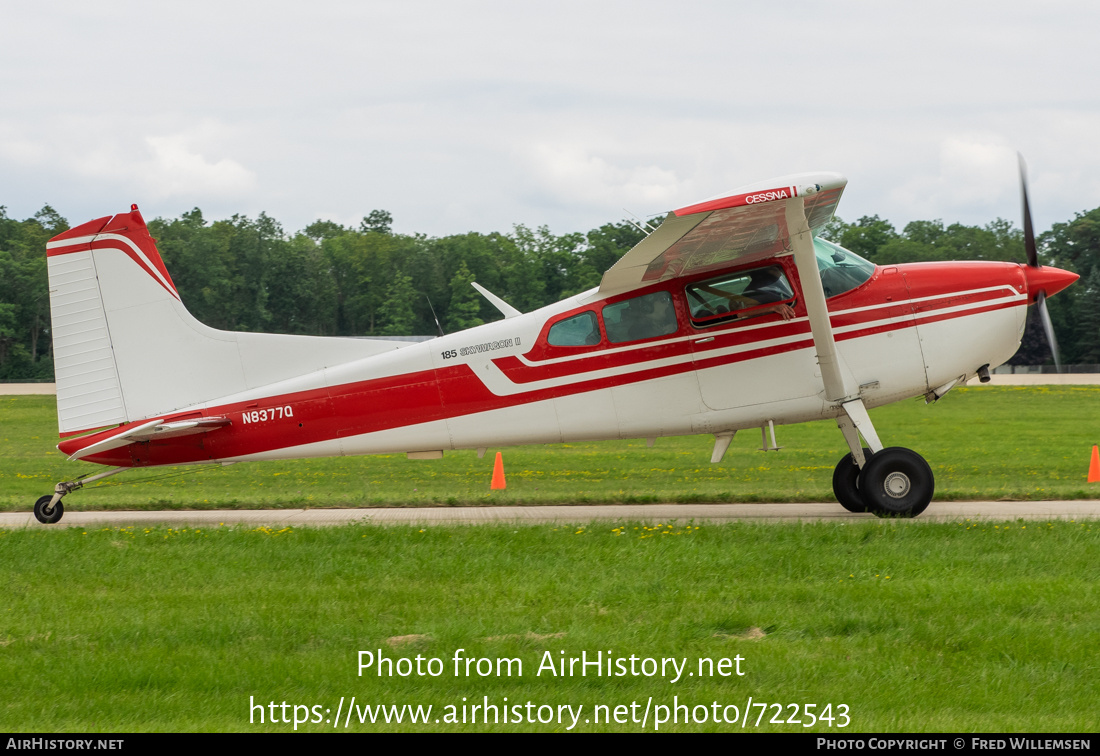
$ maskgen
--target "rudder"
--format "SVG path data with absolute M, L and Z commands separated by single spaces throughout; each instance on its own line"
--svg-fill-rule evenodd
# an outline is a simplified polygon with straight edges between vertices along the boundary
M 326 368 L 390 351 L 400 346 L 392 342 L 353 338 L 338 338 L 219 331 L 200 323 L 186 309 L 136 205 L 129 212 L 92 221 L 58 235 L 47 244 L 59 429 L 62 436 L 115 424 L 147 419 L 253 391 L 277 382 L 317 374 Z
M 98 219 L 73 228 L 51 239 L 47 246 L 47 255 L 59 429 L 61 435 L 128 421 L 122 385 L 118 371 L 98 274 L 96 250 L 114 249 L 128 256 L 161 286 L 166 295 L 179 301 L 179 296 L 137 207 L 133 205 L 130 212 Z

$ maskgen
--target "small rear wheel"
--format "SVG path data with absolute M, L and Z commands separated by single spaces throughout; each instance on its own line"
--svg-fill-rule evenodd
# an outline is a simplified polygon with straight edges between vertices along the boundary
M 50 503 L 53 498 L 52 494 L 42 497 L 37 500 L 34 506 L 34 514 L 37 520 L 44 524 L 52 524 L 58 522 L 62 517 L 64 510 L 63 506 L 60 500 L 50 508 Z
M 917 452 L 901 447 L 891 447 L 878 452 L 865 466 L 859 478 L 861 494 L 872 512 L 881 517 L 896 517 L 909 518 L 917 516 L 928 507 L 934 492 L 934 476 L 928 463 Z
M 859 479 L 861 470 L 850 453 L 839 461 L 835 468 L 832 482 L 835 496 L 840 504 L 847 510 L 854 513 L 861 513 L 870 511 L 859 489 Z M 868 448 L 863 448 L 865 463 L 870 461 L 873 452 Z

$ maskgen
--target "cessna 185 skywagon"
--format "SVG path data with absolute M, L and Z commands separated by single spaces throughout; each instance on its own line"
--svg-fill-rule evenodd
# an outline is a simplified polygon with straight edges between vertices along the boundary
M 478 286 L 503 315 L 502 320 L 409 346 L 381 340 L 222 332 L 205 326 L 188 313 L 135 205 L 130 212 L 85 223 L 50 240 L 48 258 L 61 452 L 115 469 L 62 483 L 35 504 L 35 516 L 46 524 L 62 519 L 62 497 L 92 481 L 135 467 L 322 456 L 407 452 L 411 458 L 439 457 L 447 449 L 692 434 L 714 434 L 713 462 L 720 461 L 736 430 L 771 427 L 775 425 L 834 418 L 851 451 L 837 465 L 833 479 L 835 497 L 848 510 L 911 517 L 926 509 L 935 489 L 931 468 L 918 453 L 902 447 L 883 448 L 867 409 L 923 394 L 930 401 L 1009 359 L 1019 347 L 1028 304 L 1036 302 L 1051 335 L 1044 300 L 1077 279 L 1076 274 L 1038 265 L 1024 191 L 1027 263 L 975 262 L 877 266 L 816 235 L 833 215 L 847 179 L 832 173 L 808 173 L 771 180 L 670 212 L 661 224 L 606 272 L 600 286 L 525 315 Z

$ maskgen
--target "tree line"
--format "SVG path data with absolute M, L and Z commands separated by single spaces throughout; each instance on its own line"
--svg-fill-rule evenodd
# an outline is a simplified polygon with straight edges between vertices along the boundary
M 155 218 L 148 225 L 185 305 L 199 320 L 217 329 L 336 336 L 408 335 L 458 331 L 501 317 L 469 284 L 474 280 L 525 312 L 598 285 L 603 272 L 645 236 L 630 221 L 608 223 L 590 231 L 554 235 L 547 227 L 514 226 L 512 233 L 468 233 L 440 237 L 393 233 L 391 213 L 375 209 L 356 227 L 320 220 L 293 234 L 263 212 L 256 219 L 241 215 L 210 222 L 197 208 L 174 219 Z M 0 205 L 0 379 L 53 379 L 45 247 L 47 239 L 69 228 L 69 223 L 48 204 L 31 218 L 15 220 Z M 1000 218 L 984 226 L 945 225 L 940 221 L 913 221 L 900 230 L 877 216 L 865 216 L 850 224 L 835 218 L 821 234 L 877 264 L 941 260 L 1025 260 L 1022 233 Z M 1065 363 L 1100 363 L 1100 211 L 1099 207 L 1052 228 L 1038 238 L 1041 261 L 1080 273 L 1081 282 L 1048 301 Z M 1015 364 L 1042 364 L 1051 360 L 1036 319 L 1032 317 Z

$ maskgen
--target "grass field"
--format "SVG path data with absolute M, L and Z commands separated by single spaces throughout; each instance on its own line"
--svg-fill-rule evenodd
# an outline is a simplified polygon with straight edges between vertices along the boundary
M 660 730 L 891 732 L 1094 732 L 1100 649 L 1100 590 L 1095 579 L 1100 530 L 1095 522 L 946 523 L 863 520 L 838 524 L 610 524 L 567 526 L 260 528 L 55 528 L 0 531 L 0 729 L 11 731 L 292 731 L 331 731 L 337 709 L 350 730 L 567 730 L 618 730 L 650 730 L 682 704 L 678 723 L 662 722 Z M 492 458 L 453 452 L 440 461 L 409 461 L 397 456 L 246 464 L 223 467 L 138 471 L 133 479 L 170 475 L 138 485 L 103 486 L 72 494 L 71 508 L 171 508 L 682 501 L 831 500 L 830 472 L 844 450 L 835 425 L 818 423 L 778 429 L 782 453 L 759 453 L 755 433 L 742 433 L 721 465 L 710 465 L 708 438 L 660 439 L 652 450 L 642 441 L 505 449 L 508 491 L 488 492 Z M 920 449 L 936 471 L 938 498 L 1086 498 L 1100 494 L 1085 483 L 1089 452 L 1097 441 L 1100 388 L 990 388 L 958 389 L 933 408 L 911 401 L 872 412 L 886 442 Z M 57 451 L 52 397 L 0 397 L 0 508 L 25 510 L 55 482 L 98 467 L 65 461 Z M 635 661 L 639 674 L 552 676 L 540 664 L 583 654 Z M 436 665 L 437 674 L 358 675 L 358 651 Z M 456 650 L 466 658 L 521 661 L 520 675 L 453 673 Z M 426 725 L 390 722 L 374 706 L 433 706 Z M 461 723 L 486 701 L 509 714 L 509 723 Z M 744 676 L 710 674 L 705 662 L 737 659 Z M 682 666 L 676 683 L 656 669 L 664 658 Z M 805 729 L 807 709 L 826 718 Z M 721 721 L 746 715 L 748 727 Z
M 822 422 L 777 428 L 781 452 L 763 454 L 758 431 L 739 433 L 722 464 L 710 465 L 711 436 L 661 438 L 651 450 L 643 440 L 504 448 L 507 491 L 489 492 L 493 454 L 479 460 L 473 451 L 447 452 L 443 461 L 410 461 L 398 455 L 156 469 L 129 472 L 74 494 L 65 503 L 71 509 L 187 509 L 220 508 L 600 503 L 623 502 L 832 501 L 832 467 L 847 450 L 834 423 Z M 956 389 L 932 407 L 916 399 L 871 411 L 884 443 L 916 449 L 929 460 L 936 477 L 936 499 L 1075 499 L 1100 497 L 1100 485 L 1085 483 L 1091 446 L 1100 442 L 1100 386 L 980 387 Z M 56 482 L 105 469 L 88 463 L 68 463 L 58 451 L 54 399 L 47 396 L 0 397 L 0 511 L 29 510 L 35 499 L 50 492 Z
M 337 707 L 389 704 L 433 706 L 428 725 L 371 723 L 364 708 L 354 709 L 348 730 L 565 730 L 570 722 L 461 725 L 446 723 L 447 707 L 475 703 L 584 706 L 574 730 L 641 731 L 642 707 L 653 704 L 644 729 L 653 730 L 660 705 L 724 706 L 769 703 L 759 728 L 754 707 L 746 731 L 916 732 L 1094 732 L 1100 653 L 1100 596 L 1095 567 L 1099 532 L 1096 523 L 936 523 L 865 521 L 843 524 L 630 525 L 418 528 L 353 526 L 322 529 L 57 529 L 0 531 L 0 572 L 5 598 L 0 614 L 0 731 L 291 731 L 292 723 L 260 723 L 251 702 L 298 705 L 299 731 L 332 731 Z M 686 660 L 683 675 L 570 676 L 535 674 L 547 651 L 553 660 L 586 654 Z M 437 675 L 357 676 L 360 649 L 399 659 L 440 659 Z M 521 660 L 523 677 L 502 675 L 454 674 L 452 659 L 458 648 L 468 658 Z M 811 702 L 834 719 L 812 726 L 769 723 L 782 703 L 784 721 Z M 698 676 L 698 659 L 737 659 L 744 675 Z M 639 704 L 625 723 L 586 722 L 599 706 L 627 706 Z M 682 723 L 661 730 L 733 730 L 727 723 Z

